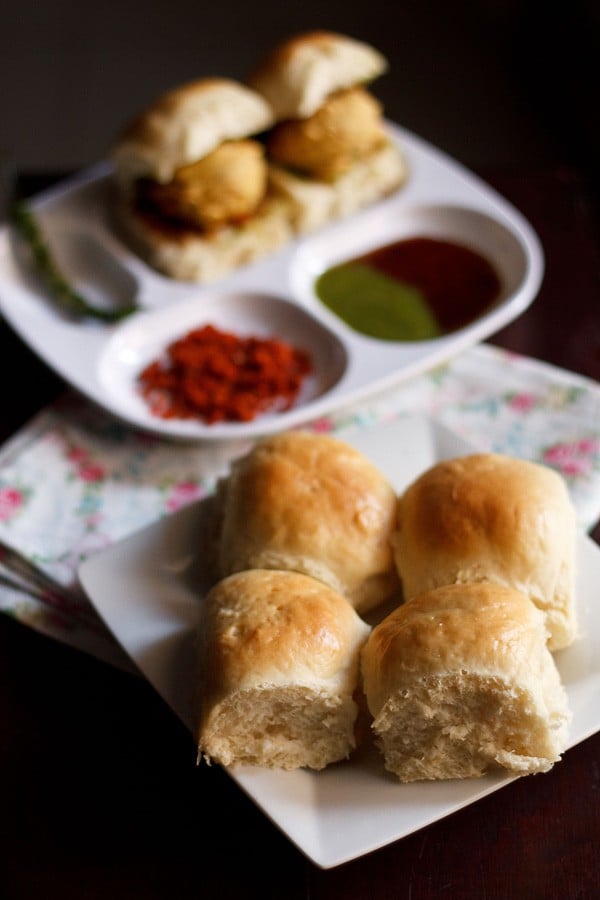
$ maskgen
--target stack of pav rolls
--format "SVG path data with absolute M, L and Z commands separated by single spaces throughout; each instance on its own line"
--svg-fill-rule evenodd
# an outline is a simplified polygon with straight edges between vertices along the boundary
M 359 614 L 385 601 L 397 587 L 390 537 L 394 524 L 396 497 L 393 488 L 375 466 L 354 448 L 329 436 L 296 431 L 263 439 L 245 456 L 235 462 L 217 490 L 216 543 L 217 566 L 219 579 L 203 603 L 200 626 L 200 691 L 199 754 L 228 766 L 237 763 L 283 768 L 309 767 L 317 770 L 348 756 L 354 747 L 360 677 L 360 652 L 371 630 Z
M 294 431 L 264 438 L 234 464 L 217 489 L 214 518 L 216 582 L 203 605 L 200 626 L 200 703 L 198 738 L 199 757 L 226 765 L 246 764 L 288 769 L 300 767 L 319 769 L 349 756 L 356 745 L 357 717 L 365 699 L 374 738 L 382 753 L 384 765 L 403 782 L 474 777 L 497 767 L 518 775 L 549 770 L 566 748 L 570 712 L 553 653 L 575 640 L 575 514 L 563 479 L 548 467 L 498 454 L 475 454 L 437 463 L 398 495 L 387 479 L 363 454 L 335 437 L 304 431 Z M 364 619 L 377 620 L 377 609 L 395 607 L 372 627 Z
M 222 77 L 202 78 L 165 93 L 125 127 L 117 139 L 111 153 L 115 174 L 115 220 L 138 251 L 157 269 L 178 280 L 209 282 L 287 244 L 291 239 L 355 211 L 399 188 L 406 178 L 405 160 L 384 125 L 381 106 L 365 87 L 387 69 L 387 61 L 374 47 L 344 35 L 319 31 L 295 36 L 275 48 L 244 83 Z

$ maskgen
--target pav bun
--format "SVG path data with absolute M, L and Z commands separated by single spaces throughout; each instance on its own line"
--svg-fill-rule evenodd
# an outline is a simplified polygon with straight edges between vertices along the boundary
M 337 33 L 318 31 L 295 36 L 275 48 L 249 79 L 249 84 L 267 100 L 274 112 L 277 122 L 265 137 L 271 184 L 289 203 L 293 212 L 293 227 L 298 234 L 307 234 L 352 213 L 393 192 L 404 182 L 407 174 L 406 163 L 398 147 L 388 134 L 382 116 L 382 107 L 364 86 L 387 70 L 387 62 L 380 52 L 367 44 Z
M 340 34 L 324 31 L 314 31 L 294 36 L 277 46 L 251 75 L 248 80 L 250 86 L 265 97 L 278 121 L 308 118 L 314 114 L 331 94 L 360 84 L 369 83 L 384 73 L 388 67 L 387 61 L 379 51 L 365 43 Z
M 475 777 L 501 767 L 517 775 L 548 771 L 566 748 L 569 714 L 566 695 L 551 653 L 547 647 L 544 617 L 528 598 L 513 589 L 490 583 L 469 583 L 439 587 L 408 600 L 374 628 L 362 653 L 362 671 L 368 707 L 374 719 L 372 727 L 387 767 L 404 782 Z
M 355 745 L 354 726 L 358 711 L 353 695 L 359 683 L 359 653 L 370 630 L 346 600 L 321 582 L 295 572 L 253 571 L 236 573 L 215 585 L 205 600 L 200 629 L 200 676 L 201 706 L 198 733 L 198 756 L 228 766 L 242 764 L 284 769 L 306 767 L 318 770 L 349 755 Z
M 576 638 L 576 621 L 574 587 L 576 518 L 563 478 L 546 466 L 498 454 L 475 454 L 438 463 L 409 486 L 399 500 L 396 526 L 392 539 L 395 559 L 405 599 L 442 585 L 486 581 L 514 588 L 526 595 L 544 614 L 551 650 L 567 647 Z
M 263 439 L 246 455 L 233 463 L 228 478 L 221 483 L 219 491 L 220 516 L 219 561 L 221 576 L 252 568 L 296 571 L 320 580 L 344 596 L 361 614 L 390 598 L 398 586 L 389 538 L 394 524 L 396 496 L 392 487 L 376 467 L 362 454 L 334 437 L 293 430 Z
M 252 217 L 237 225 L 226 225 L 208 232 L 175 225 L 167 225 L 155 216 L 141 214 L 131 203 L 121 198 L 116 199 L 114 207 L 116 223 L 134 249 L 155 269 L 174 279 L 202 284 L 211 282 L 228 275 L 237 269 L 279 249 L 293 238 L 290 211 L 285 199 L 267 196 Z
M 294 236 L 286 199 L 271 192 L 263 144 L 251 138 L 273 123 L 273 114 L 265 100 L 245 85 L 221 77 L 194 81 L 164 94 L 122 132 L 112 152 L 116 185 L 115 220 L 138 252 L 154 267 L 175 279 L 199 282 L 210 282 L 286 244 Z
M 226 141 L 237 140 L 263 131 L 274 123 L 273 112 L 263 97 L 243 84 L 224 78 L 207 78 L 195 80 L 165 93 L 123 130 L 113 150 L 112 158 L 119 183 L 130 184 L 139 178 L 150 178 L 162 184 L 169 182 L 179 168 L 202 159 Z

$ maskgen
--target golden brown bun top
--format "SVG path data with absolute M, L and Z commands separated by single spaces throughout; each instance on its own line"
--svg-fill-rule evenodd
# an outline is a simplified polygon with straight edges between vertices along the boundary
M 553 635 L 552 647 L 565 646 L 574 637 L 570 609 L 572 605 L 575 535 L 575 513 L 564 481 L 556 472 L 542 465 L 498 454 L 476 454 L 439 463 L 427 471 L 407 488 L 398 504 L 397 528 L 393 538 L 395 558 L 406 598 L 441 584 L 487 579 L 512 586 L 526 594 L 540 607 L 554 610 L 548 624 Z
M 202 638 L 209 669 L 222 692 L 247 689 L 260 685 L 303 684 L 309 686 L 317 686 L 339 678 L 343 681 L 359 647 L 367 637 L 369 629 L 343 597 L 322 583 L 307 576 L 292 572 L 250 570 L 235 574 L 218 582 L 208 594 L 205 603 Z
M 396 498 L 395 492 L 384 476 L 364 455 L 344 442 L 332 437 L 300 431 L 294 431 L 269 437 L 257 443 L 251 452 L 234 463 L 224 488 L 223 521 L 221 540 L 221 570 L 223 575 L 249 568 L 274 568 L 295 570 L 319 578 L 344 595 L 361 611 L 388 597 L 396 578 L 389 539 L 394 522 Z
M 310 117 L 317 110 L 329 95 L 336 91 L 371 81 L 387 70 L 387 62 L 379 51 L 365 43 L 343 35 L 326 31 L 314 31 L 294 36 L 277 46 L 249 78 L 249 84 L 266 98 L 278 120 Z
M 137 178 L 148 177 L 163 183 L 170 181 L 178 168 L 193 163 L 207 155 L 225 141 L 247 137 L 263 131 L 273 123 L 273 114 L 262 96 L 241 83 L 226 78 L 204 78 L 185 84 L 162 95 L 146 110 L 124 129 L 115 146 L 112 156 L 118 178 L 123 183 L 129 183 Z
M 399 528 L 409 516 L 415 540 L 438 549 L 441 540 L 449 551 L 459 551 L 475 542 L 491 542 L 502 550 L 519 550 L 515 543 L 522 530 L 542 523 L 550 515 L 560 516 L 570 503 L 564 482 L 556 472 L 543 465 L 499 454 L 483 453 L 443 461 L 422 474 L 405 492 L 399 507 Z
M 515 675 L 520 672 L 536 673 L 540 653 L 546 653 L 546 639 L 543 615 L 526 596 L 515 590 L 491 583 L 450 584 L 418 595 L 399 607 L 373 629 L 362 656 L 363 673 L 371 710 L 378 710 L 388 695 L 404 681 L 435 674 L 480 675 Z

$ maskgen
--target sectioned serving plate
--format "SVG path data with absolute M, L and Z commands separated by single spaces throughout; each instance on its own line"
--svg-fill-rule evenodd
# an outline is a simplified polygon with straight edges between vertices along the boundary
M 199 549 L 208 500 L 187 508 L 87 560 L 80 569 L 80 579 L 91 600 L 109 628 L 160 695 L 191 730 L 196 717 L 190 700 L 194 692 L 194 634 L 205 581 Z M 306 771 L 283 772 L 246 767 L 231 770 L 231 776 L 278 827 L 318 866 L 332 867 L 383 846 L 445 816 L 509 783 L 513 778 L 498 773 L 480 779 L 401 785 L 384 769 L 377 751 L 371 745 L 363 747 L 348 760 L 317 773 Z M 572 746 L 600 729 L 600 608 L 597 602 L 597 586 L 600 582 L 600 549 L 583 534 L 578 539 L 578 600 L 580 637 L 571 647 L 555 655 L 573 715 L 568 746 Z M 426 468 L 439 460 L 471 452 L 472 448 L 454 434 L 428 420 L 412 416 L 349 435 L 344 438 L 372 459 L 400 491 Z
M 117 238 L 108 221 L 111 170 L 106 163 L 42 195 L 32 204 L 58 260 L 72 276 L 73 283 L 95 301 L 135 297 L 140 311 L 117 326 L 75 323 L 64 318 L 16 262 L 9 229 L 0 231 L 0 304 L 4 317 L 34 351 L 78 390 L 130 425 L 174 439 L 199 440 L 248 438 L 305 422 L 425 370 L 492 334 L 520 314 L 536 296 L 543 272 L 543 255 L 535 232 L 514 208 L 463 167 L 407 131 L 389 123 L 390 133 L 405 155 L 409 178 L 399 191 L 367 209 L 304 238 L 222 280 L 206 286 L 177 282 L 150 269 Z M 501 296 L 493 309 L 463 329 L 435 339 L 412 343 L 392 342 L 366 337 L 352 330 L 320 303 L 313 289 L 315 278 L 329 266 L 387 243 L 411 236 L 437 237 L 466 244 L 491 259 L 502 280 Z M 251 422 L 206 425 L 199 421 L 163 420 L 150 414 L 136 388 L 136 378 L 142 367 L 161 352 L 171 340 L 206 322 L 242 334 L 275 335 L 307 349 L 313 356 L 314 372 L 292 410 L 266 414 Z

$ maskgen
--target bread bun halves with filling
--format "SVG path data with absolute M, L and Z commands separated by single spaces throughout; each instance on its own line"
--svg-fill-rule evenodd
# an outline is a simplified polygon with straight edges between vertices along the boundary
M 293 570 L 317 578 L 345 596 L 361 614 L 389 597 L 399 587 L 389 538 L 394 524 L 396 494 L 386 478 L 365 456 L 344 442 L 328 436 L 297 430 L 263 439 L 245 456 L 233 463 L 228 478 L 221 483 L 218 494 L 220 517 L 219 559 L 221 576 L 252 568 Z
M 219 582 L 206 597 L 200 628 L 200 673 L 201 707 L 198 734 L 199 756 L 229 766 L 243 764 L 285 769 L 308 767 L 317 770 L 348 756 L 355 745 L 354 725 L 358 710 L 353 696 L 359 681 L 359 652 L 370 630 L 344 598 L 322 583 L 298 573 L 254 570 L 238 573 Z
M 396 563 L 406 599 L 444 584 L 489 581 L 515 588 L 527 596 L 544 613 L 550 649 L 555 650 L 568 646 L 576 636 L 576 621 L 574 585 L 576 518 L 564 481 L 556 472 L 542 465 L 497 454 L 477 454 L 439 463 L 427 471 L 407 488 L 398 503 L 397 525 L 392 539 Z
M 275 189 L 290 200 L 294 211 L 294 227 L 300 233 L 308 233 L 335 219 L 348 215 L 397 189 L 405 181 L 406 169 L 403 157 L 389 136 L 382 118 L 382 106 L 364 87 L 387 70 L 387 61 L 376 49 L 365 43 L 337 33 L 317 31 L 295 36 L 276 47 L 248 79 L 250 85 L 265 97 L 275 114 L 277 123 L 266 138 L 270 180 Z
M 263 97 L 246 86 L 225 78 L 206 78 L 178 87 L 163 95 L 123 130 L 112 151 L 117 190 L 116 217 L 136 246 L 152 265 L 174 278 L 200 282 L 213 280 L 288 242 L 292 234 L 286 202 L 268 189 L 267 168 L 263 144 L 251 138 L 272 124 L 274 115 Z
M 387 767 L 404 782 L 474 777 L 499 767 L 518 775 L 548 771 L 566 747 L 569 714 L 566 697 L 552 655 L 547 647 L 543 615 L 528 598 L 514 590 L 490 583 L 448 585 L 416 596 L 396 609 L 373 630 L 362 652 L 362 670 L 368 706 L 374 718 L 372 727 Z

